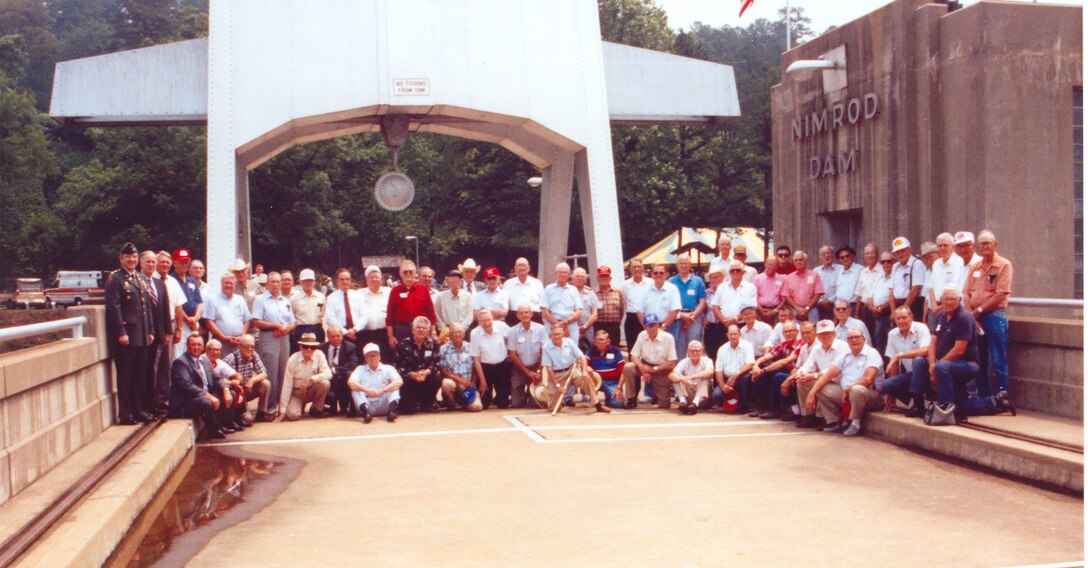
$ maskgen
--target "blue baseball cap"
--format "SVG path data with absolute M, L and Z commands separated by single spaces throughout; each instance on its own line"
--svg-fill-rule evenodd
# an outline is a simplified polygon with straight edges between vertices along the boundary
M 644 326 L 660 324 L 661 322 L 659 318 L 656 314 L 649 313 L 644 316 Z
M 467 407 L 471 405 L 476 399 L 477 395 L 477 389 L 471 386 L 464 390 L 461 394 L 461 398 L 460 402 L 463 407 Z

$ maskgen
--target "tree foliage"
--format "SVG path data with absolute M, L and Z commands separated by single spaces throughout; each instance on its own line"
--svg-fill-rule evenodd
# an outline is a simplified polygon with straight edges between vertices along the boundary
M 205 132 L 202 127 L 65 129 L 46 117 L 55 62 L 207 35 L 207 0 L 0 0 L 0 212 L 0 277 L 48 274 L 57 269 L 105 268 L 113 265 L 118 244 L 130 239 L 144 249 L 187 246 L 200 256 L 205 244 Z M 508 268 L 517 256 L 536 257 L 540 194 L 524 182 L 539 171 L 496 145 L 415 132 L 401 151 L 398 165 L 416 184 L 415 200 L 404 212 L 385 212 L 373 199 L 373 184 L 393 161 L 379 134 L 358 135 L 295 146 L 249 173 L 253 257 L 271 268 L 309 265 L 328 272 L 338 266 L 356 266 L 362 255 L 414 254 L 414 244 L 403 237 L 418 236 L 422 260 L 442 271 L 467 256 Z M 771 229 L 771 183 L 769 88 L 779 80 L 779 55 L 784 48 L 785 21 L 758 20 L 744 28 L 695 25 L 680 33 L 670 29 L 665 12 L 651 0 L 597 0 L 603 39 L 733 65 L 743 116 L 713 125 L 613 126 L 613 143 L 625 254 L 630 255 L 679 226 L 749 225 Z M 584 252 L 579 206 L 574 203 L 569 252 Z M 799 41 L 811 34 L 800 8 L 793 8 L 794 36 Z

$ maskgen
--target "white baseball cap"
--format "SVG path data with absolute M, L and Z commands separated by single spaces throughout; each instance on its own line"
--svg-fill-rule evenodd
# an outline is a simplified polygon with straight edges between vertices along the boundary
M 816 325 L 816 333 L 835 332 L 835 326 L 833 322 L 829 320 L 820 320 Z
M 973 233 L 968 231 L 960 231 L 954 234 L 954 244 L 972 243 L 975 242 L 975 237 Z
M 363 347 L 363 352 L 364 356 L 369 353 L 375 352 L 380 354 L 380 348 L 376 344 L 372 343 L 368 343 Z
M 897 252 L 904 249 L 911 247 L 909 240 L 905 237 L 900 236 L 895 239 L 892 244 L 892 252 Z
M 378 272 L 380 275 L 381 271 L 380 268 L 375 265 L 370 265 L 368 266 L 367 266 L 364 272 L 364 277 L 368 276 L 371 272 Z
M 314 271 L 311 269 L 303 269 L 300 273 L 299 277 L 299 281 L 316 280 Z

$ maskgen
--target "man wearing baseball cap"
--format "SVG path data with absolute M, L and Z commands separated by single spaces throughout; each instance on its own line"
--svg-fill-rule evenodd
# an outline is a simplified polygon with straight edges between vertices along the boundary
M 847 333 L 848 350 L 835 358 L 831 365 L 822 373 L 810 391 L 810 396 L 815 392 L 817 402 L 826 421 L 831 424 L 829 417 L 836 417 L 837 427 L 824 430 L 834 433 L 844 428 L 843 436 L 854 436 L 860 433 L 863 417 L 866 412 L 880 410 L 884 405 L 883 398 L 875 388 L 884 380 L 883 361 L 879 353 L 867 344 L 861 328 L 851 328 Z M 849 414 L 846 421 L 838 422 L 837 418 L 843 414 L 845 401 L 849 401 Z
M 758 271 L 754 267 L 747 265 L 747 251 L 746 246 L 742 244 L 737 244 L 733 249 L 733 259 L 742 263 L 745 271 L 743 278 L 744 281 L 754 284 Z
M 500 285 L 500 270 L 493 265 L 484 270 L 484 280 L 486 288 L 476 293 L 473 302 L 473 310 L 474 316 L 478 316 L 479 312 L 483 310 L 489 310 L 496 321 L 505 321 L 509 308 L 508 294 Z
M 289 298 L 296 322 L 296 327 L 291 339 L 291 353 L 298 352 L 298 339 L 304 333 L 313 333 L 320 343 L 325 341 L 325 335 L 322 323 L 325 317 L 326 301 L 325 295 L 315 289 L 315 274 L 312 269 L 306 268 L 299 272 L 299 280 L 303 291 L 292 294 Z
M 834 323 L 829 320 L 820 320 L 816 325 L 817 341 L 804 363 L 795 375 L 801 418 L 796 425 L 799 428 L 812 428 L 839 432 L 839 414 L 825 414 L 822 406 L 817 417 L 817 395 L 816 382 L 832 365 L 839 356 L 849 351 L 848 344 L 836 338 Z M 833 380 L 829 379 L 821 387 Z
M 597 270 L 598 289 L 595 291 L 600 303 L 597 320 L 594 325 L 596 330 L 603 330 L 607 332 L 612 345 L 619 346 L 621 324 L 626 310 L 625 299 L 621 290 L 612 286 L 612 270 L 606 265 L 600 265 Z
M 954 236 L 954 248 L 956 255 L 960 257 L 962 264 L 956 282 L 962 288 L 965 283 L 971 267 L 983 259 L 976 253 L 975 240 L 975 235 L 969 231 L 957 231 Z
M 178 343 L 181 352 L 175 351 L 175 358 L 186 350 L 185 339 L 194 333 L 199 333 L 199 324 L 203 311 L 202 298 L 200 290 L 201 282 L 189 274 L 190 263 L 192 259 L 189 250 L 184 248 L 179 248 L 172 252 L 173 265 L 170 274 L 179 284 L 184 294 L 185 299 L 181 306 L 185 316 L 181 321 L 181 334 L 182 340 Z
M 362 348 L 365 364 L 357 367 L 348 379 L 348 386 L 351 391 L 351 396 L 364 423 L 370 423 L 374 416 L 385 416 L 388 422 L 394 422 L 397 418 L 400 396 L 400 389 L 404 382 L 395 368 L 381 362 L 381 351 L 377 344 L 369 343 Z
M 631 350 L 631 361 L 625 366 L 622 374 L 625 393 L 627 397 L 625 408 L 632 409 L 637 407 L 637 397 L 641 383 L 645 385 L 647 393 L 652 390 L 660 408 L 669 409 L 671 405 L 671 385 L 669 375 L 676 365 L 678 360 L 674 338 L 662 329 L 660 318 L 656 314 L 648 313 L 643 318 L 644 330 L 640 332 Z
M 916 321 L 922 321 L 924 304 L 921 291 L 926 279 L 926 271 L 924 263 L 912 254 L 913 250 L 910 242 L 907 237 L 896 237 L 892 244 L 892 252 L 897 260 L 892 273 L 892 290 L 894 301 L 896 307 L 904 305 L 909 307 Z

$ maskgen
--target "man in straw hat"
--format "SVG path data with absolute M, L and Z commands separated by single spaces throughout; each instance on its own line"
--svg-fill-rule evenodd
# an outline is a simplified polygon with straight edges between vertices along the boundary
M 324 354 L 319 350 L 320 344 L 313 333 L 302 334 L 299 342 L 300 350 L 289 358 L 280 395 L 280 400 L 274 422 L 280 422 L 285 418 L 290 421 L 300 420 L 306 404 L 311 404 L 310 415 L 315 418 L 322 418 L 326 416 L 324 409 L 326 396 L 331 386 L 332 371 Z

